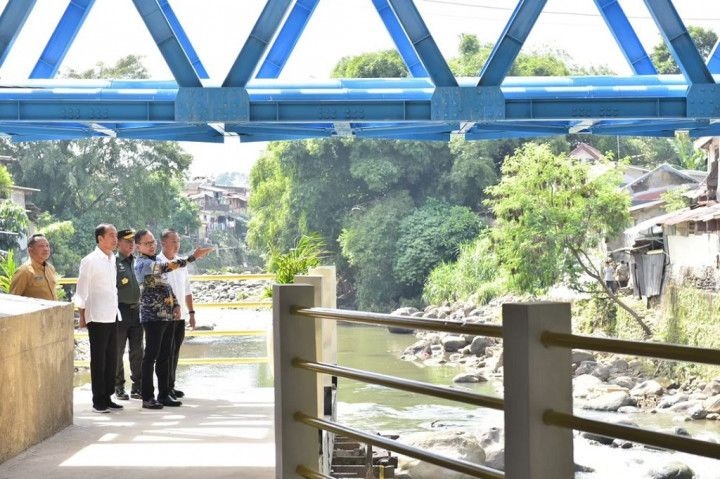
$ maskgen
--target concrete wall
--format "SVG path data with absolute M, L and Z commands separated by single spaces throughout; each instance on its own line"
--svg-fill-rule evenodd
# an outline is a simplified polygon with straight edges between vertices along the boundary
M 73 361 L 74 349 L 73 326 L 73 308 L 69 303 L 35 300 L 12 295 L 0 294 L 0 459 L 1 463 L 72 424 L 73 416 Z
M 667 236 L 668 250 L 672 267 L 672 273 L 675 278 L 680 274 L 683 269 L 692 268 L 716 267 L 720 250 L 720 237 L 715 233 L 710 234 L 702 234 L 685 236 L 673 235 Z

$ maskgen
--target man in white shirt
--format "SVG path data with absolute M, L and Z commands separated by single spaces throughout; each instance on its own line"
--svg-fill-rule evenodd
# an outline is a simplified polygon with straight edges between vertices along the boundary
M 116 261 L 113 253 L 118 241 L 116 228 L 110 224 L 100 224 L 95 228 L 96 249 L 81 260 L 76 291 L 73 300 L 80 313 L 79 328 L 87 327 L 89 337 L 93 411 L 99 413 L 108 413 L 110 409 L 121 409 L 123 407 L 111 401 L 111 396 L 114 391 L 117 357 L 116 332 L 116 323 L 118 316 L 116 278 Z
M 176 297 L 181 309 L 180 319 L 173 321 L 171 352 L 169 364 L 169 395 L 174 399 L 181 398 L 185 395 L 183 391 L 175 389 L 175 380 L 180 348 L 185 336 L 186 320 L 189 320 L 190 329 L 195 329 L 195 312 L 193 308 L 193 301 L 188 268 L 179 268 L 164 274 Z M 169 262 L 177 258 L 180 248 L 180 237 L 174 229 L 166 229 L 161 234 L 161 244 L 162 250 L 158 256 L 158 260 L 162 262 Z

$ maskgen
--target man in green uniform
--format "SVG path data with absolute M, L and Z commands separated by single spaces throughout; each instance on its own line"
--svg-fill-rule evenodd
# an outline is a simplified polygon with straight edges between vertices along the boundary
M 131 397 L 135 399 L 141 399 L 141 372 L 143 352 L 143 329 L 139 320 L 139 310 L 140 288 L 134 273 L 134 239 L 135 231 L 131 229 L 125 229 L 118 232 L 118 250 L 116 258 L 117 272 L 118 307 L 123 321 L 117 322 L 117 333 L 118 359 L 115 387 L 115 397 L 120 400 L 127 400 Z M 125 377 L 123 363 L 123 359 L 126 343 L 128 344 L 132 386 L 129 397 L 125 389 Z
M 34 234 L 30 238 L 27 244 L 29 257 L 28 261 L 17 269 L 11 280 L 9 291 L 11 294 L 40 299 L 52 300 L 57 301 L 56 283 L 57 279 L 57 275 L 53 266 L 47 262 L 51 252 L 50 246 L 46 237 L 41 234 Z

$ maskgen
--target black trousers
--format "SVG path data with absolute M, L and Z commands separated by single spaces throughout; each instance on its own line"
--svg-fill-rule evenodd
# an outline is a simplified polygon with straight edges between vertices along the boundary
M 143 348 L 143 329 L 140 323 L 139 316 L 139 305 L 133 305 L 121 303 L 118 305 L 121 315 L 122 321 L 117 323 L 117 369 L 115 381 L 115 391 L 123 391 L 125 383 L 125 373 L 123 361 L 124 352 L 127 343 L 132 385 L 131 392 L 141 392 Z
M 174 390 L 175 386 L 176 371 L 178 363 L 180 349 L 185 337 L 185 330 L 186 320 L 177 320 L 172 322 L 173 324 L 173 331 L 172 335 L 173 337 L 171 353 L 169 377 L 169 390 Z
M 93 407 L 97 409 L 106 409 L 109 405 L 114 388 L 117 360 L 117 331 L 116 322 L 110 323 L 88 322 L 87 327 L 89 336 L 91 381 Z
M 145 349 L 142 362 L 142 386 L 141 391 L 144 402 L 154 398 L 153 371 L 157 375 L 158 387 L 158 400 L 162 400 L 168 398 L 169 386 L 169 370 L 172 339 L 172 321 L 153 321 L 144 323 L 143 324 L 145 335 Z

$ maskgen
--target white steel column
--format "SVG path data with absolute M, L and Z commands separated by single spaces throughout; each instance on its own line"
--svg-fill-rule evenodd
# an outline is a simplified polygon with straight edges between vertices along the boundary
M 546 347 L 541 344 L 540 337 L 543 331 L 571 333 L 571 320 L 570 303 L 519 303 L 503 305 L 504 374 L 505 398 L 505 472 L 507 479 L 564 479 L 574 477 L 573 439 L 571 430 L 543 424 L 542 414 L 550 408 L 559 412 L 572 413 L 571 350 L 566 348 Z
M 311 415 L 316 412 L 318 403 L 316 373 L 295 368 L 290 364 L 295 357 L 315 361 L 317 348 L 316 341 L 315 320 L 292 314 L 291 306 L 314 307 L 315 290 L 312 286 L 302 284 L 281 285 L 275 284 L 273 288 L 273 331 L 275 408 L 276 479 L 301 478 L 295 471 L 298 465 L 305 465 L 315 470 L 319 467 L 320 451 L 319 435 L 317 430 L 297 422 L 292 418 L 295 412 L 300 411 Z

